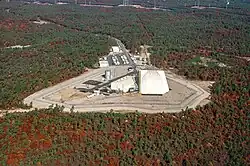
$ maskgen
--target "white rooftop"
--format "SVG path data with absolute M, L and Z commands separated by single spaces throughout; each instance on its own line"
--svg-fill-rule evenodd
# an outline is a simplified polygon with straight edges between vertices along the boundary
M 139 90 L 141 94 L 159 94 L 161 95 L 167 93 L 169 90 L 169 88 L 167 80 L 165 74 L 165 72 L 161 70 L 140 70 L 139 73 Z

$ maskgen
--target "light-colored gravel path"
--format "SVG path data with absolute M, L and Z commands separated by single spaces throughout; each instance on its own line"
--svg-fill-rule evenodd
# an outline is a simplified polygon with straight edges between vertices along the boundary
M 210 94 L 205 90 L 209 90 L 208 86 L 212 84 L 212 82 L 204 81 L 190 81 L 186 80 L 181 76 L 179 76 L 169 71 L 165 71 L 170 85 L 173 91 L 161 97 L 157 96 L 149 97 L 151 96 L 142 96 L 138 94 L 130 95 L 118 96 L 110 97 L 97 96 L 97 98 L 87 99 L 89 100 L 83 99 L 85 95 L 80 95 L 78 91 L 74 94 L 72 88 L 80 83 L 80 84 L 86 80 L 91 79 L 98 77 L 104 73 L 105 69 L 95 69 L 88 72 L 80 76 L 71 79 L 51 87 L 42 90 L 35 93 L 24 99 L 24 103 L 28 104 L 32 101 L 34 108 L 46 108 L 53 104 L 63 105 L 65 107 L 64 111 L 69 112 L 74 104 L 74 111 L 79 112 L 109 112 L 111 109 L 115 112 L 129 112 L 138 111 L 148 113 L 169 112 L 167 113 L 179 112 L 187 107 L 192 108 L 196 107 L 198 105 L 203 105 L 209 102 L 208 98 Z M 45 98 L 49 96 L 66 91 L 70 91 L 70 95 L 74 98 L 63 103 L 59 101 L 53 101 L 54 99 Z M 9 113 L 16 112 L 27 112 L 33 109 L 24 110 L 26 109 L 17 109 L 15 110 L 8 110 Z M 78 102 L 74 103 L 74 100 L 80 97 L 83 102 L 79 104 Z M 184 99 L 182 100 L 178 100 L 182 94 Z M 6 110 L 0 112 L 0 116 L 2 116 Z M 109 101 L 114 103 L 102 104 Z M 183 94 L 187 93 L 186 96 Z
M 192 108 L 196 107 L 200 103 L 204 100 L 208 98 L 210 94 L 198 85 L 173 74 L 174 73 L 166 72 L 166 74 L 168 79 L 171 83 L 171 87 L 174 91 L 167 94 L 162 97 L 148 96 L 142 96 L 138 97 L 134 96 L 129 99 L 129 96 L 124 96 L 122 95 L 114 97 L 110 96 L 109 97 L 101 96 L 94 97 L 90 99 L 84 98 L 85 97 L 78 94 L 74 96 L 81 96 L 81 98 L 62 102 L 56 99 L 61 92 L 79 85 L 83 82 L 90 79 L 97 79 L 104 73 L 105 69 L 96 69 L 75 78 L 66 81 L 62 83 L 56 85 L 52 87 L 47 88 L 33 94 L 25 99 L 24 103 L 28 104 L 32 102 L 33 106 L 36 108 L 46 108 L 53 104 L 54 105 L 60 105 L 65 107 L 65 111 L 69 111 L 74 106 L 74 111 L 83 112 L 106 112 L 112 110 L 116 111 L 123 110 L 133 111 L 137 110 L 143 112 L 149 113 L 166 112 L 179 112 L 187 107 Z M 180 98 L 178 101 L 178 97 Z

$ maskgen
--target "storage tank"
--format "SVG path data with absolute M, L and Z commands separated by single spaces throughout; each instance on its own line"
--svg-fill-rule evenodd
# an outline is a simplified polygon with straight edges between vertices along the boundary
M 106 70 L 105 73 L 105 80 L 107 81 L 112 79 L 111 70 Z

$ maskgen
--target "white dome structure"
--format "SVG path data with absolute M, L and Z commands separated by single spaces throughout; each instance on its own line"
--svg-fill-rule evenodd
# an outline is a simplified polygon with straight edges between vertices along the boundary
M 139 73 L 139 90 L 141 94 L 156 94 L 160 95 L 164 94 L 169 91 L 169 88 L 164 71 L 158 70 L 140 70 Z

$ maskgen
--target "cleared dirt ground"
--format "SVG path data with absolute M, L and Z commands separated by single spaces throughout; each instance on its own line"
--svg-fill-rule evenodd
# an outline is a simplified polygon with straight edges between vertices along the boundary
M 123 110 L 135 111 L 136 110 L 149 113 L 164 112 L 179 112 L 187 107 L 194 107 L 201 103 L 207 103 L 207 101 L 204 102 L 203 100 L 209 98 L 208 88 L 209 82 L 192 82 L 185 79 L 170 72 L 171 71 L 166 71 L 166 75 L 171 91 L 162 96 L 151 96 L 136 94 L 112 94 L 109 96 L 100 95 L 89 98 L 86 97 L 91 93 L 85 93 L 77 91 L 74 87 L 79 87 L 83 86 L 82 82 L 89 80 L 95 80 L 100 81 L 101 77 L 104 73 L 106 69 L 95 69 L 97 70 L 92 70 L 87 73 L 80 76 L 64 82 L 55 86 L 45 89 L 34 94 L 25 99 L 24 102 L 28 103 L 32 102 L 35 108 L 43 108 L 53 104 L 54 105 L 60 105 L 64 106 L 66 111 L 71 109 L 73 106 L 75 111 L 84 112 L 93 111 L 97 111 L 106 112 L 112 109 L 116 111 Z M 124 74 L 126 66 L 118 66 L 114 68 L 116 69 L 116 74 Z
M 82 112 L 97 111 L 102 112 L 106 112 L 112 110 L 116 112 L 125 112 L 138 111 L 150 113 L 163 112 L 179 112 L 187 107 L 192 108 L 196 107 L 198 105 L 203 105 L 209 103 L 209 86 L 211 86 L 213 82 L 207 81 L 193 81 L 187 80 L 183 77 L 175 74 L 170 71 L 166 71 L 166 76 L 171 90 L 167 93 L 162 96 L 158 96 L 142 95 L 138 93 L 124 94 L 112 94 L 108 96 L 101 95 L 92 97 L 93 98 L 87 98 L 91 93 L 86 93 L 80 92 L 73 87 L 81 87 L 83 82 L 89 79 L 95 80 L 99 80 L 99 81 L 105 70 L 106 69 L 97 69 L 95 70 L 91 70 L 87 73 L 59 84 L 52 87 L 47 88 L 35 93 L 24 100 L 24 103 L 28 103 L 32 102 L 34 108 L 46 108 L 52 105 L 61 105 L 65 107 L 65 111 L 69 111 L 73 106 L 75 111 Z M 124 74 L 126 66 L 121 66 L 115 71 L 122 71 L 119 73 L 116 74 Z M 15 112 L 31 111 L 29 110 L 18 109 L 14 110 L 8 110 L 8 112 Z M 2 114 L 3 114 L 4 110 L 1 110 Z

